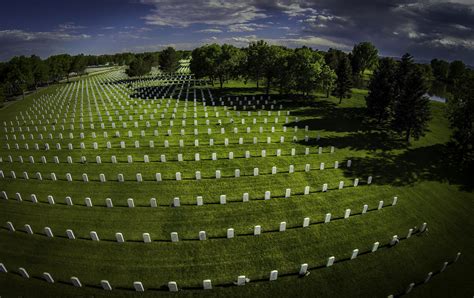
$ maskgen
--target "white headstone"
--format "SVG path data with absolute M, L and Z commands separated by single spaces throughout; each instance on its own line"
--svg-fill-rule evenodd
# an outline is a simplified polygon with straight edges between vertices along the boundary
M 173 242 L 177 242 L 179 241 L 178 234 L 177 232 L 171 232 L 171 241 Z
M 270 279 L 268 280 L 273 281 L 277 280 L 278 276 L 278 271 L 276 270 L 272 270 L 270 273 Z

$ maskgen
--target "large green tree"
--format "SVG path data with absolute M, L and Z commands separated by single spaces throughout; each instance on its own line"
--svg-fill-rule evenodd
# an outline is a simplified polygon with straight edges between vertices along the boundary
M 335 72 L 329 65 L 325 64 L 324 64 L 321 69 L 320 78 L 320 82 L 322 90 L 326 93 L 326 98 L 329 98 L 329 96 L 333 89 L 337 78 L 337 76 Z
M 376 47 L 372 43 L 368 42 L 362 42 L 355 45 L 352 51 L 352 57 L 351 61 L 353 73 L 361 76 L 366 69 L 374 69 L 378 61 L 378 51 Z
M 393 115 L 393 108 L 396 98 L 396 70 L 397 64 L 395 60 L 391 58 L 384 58 L 380 60 L 378 68 L 375 70 L 368 87 L 369 91 L 366 97 L 367 112 L 368 116 L 376 120 L 378 124 L 389 122 Z
M 31 68 L 33 73 L 34 87 L 35 89 L 40 85 L 47 83 L 49 79 L 49 69 L 47 64 L 45 61 L 41 60 L 41 58 L 35 55 L 31 55 L 30 60 Z
M 336 73 L 337 77 L 336 81 L 336 85 L 332 93 L 339 99 L 339 104 L 341 104 L 343 98 L 350 98 L 351 94 L 352 80 L 351 81 L 352 71 L 351 66 L 348 58 L 345 55 L 339 62 L 339 64 L 336 69 Z
M 406 53 L 402 58 L 397 70 L 396 77 L 396 99 L 394 109 L 394 118 L 392 122 L 394 130 L 401 134 L 403 133 L 408 144 L 410 141 L 411 137 L 417 139 L 425 134 L 430 116 L 430 112 L 429 99 L 426 94 L 428 90 L 426 81 L 422 71 L 416 65 L 413 61 L 413 57 Z
M 151 70 L 151 65 L 150 63 L 145 61 L 140 57 L 134 60 L 130 63 L 129 67 L 126 71 L 126 72 L 129 77 L 142 76 L 150 72 Z
M 238 76 L 238 72 L 241 62 L 244 58 L 243 52 L 239 49 L 232 45 L 225 44 L 220 47 L 220 52 L 218 52 L 217 59 L 214 64 L 216 77 L 218 78 L 221 89 L 223 86 L 224 82 L 231 78 Z
M 457 85 L 452 99 L 448 101 L 448 115 L 451 127 L 453 132 L 452 137 L 460 154 L 460 160 L 472 163 L 474 160 L 474 85 L 474 71 L 465 72 L 465 73 Z
M 167 73 L 171 73 L 175 72 L 178 66 L 178 62 L 179 58 L 177 54 L 177 53 L 173 47 L 167 47 L 167 48 L 163 50 L 160 54 L 159 64 L 162 70 Z
M 265 41 L 261 40 L 255 42 L 251 42 L 248 47 L 246 52 L 247 56 L 246 62 L 245 69 L 247 73 L 247 77 L 256 81 L 257 88 L 259 88 L 259 82 L 263 75 L 263 62 L 266 57 L 264 56 L 269 46 Z

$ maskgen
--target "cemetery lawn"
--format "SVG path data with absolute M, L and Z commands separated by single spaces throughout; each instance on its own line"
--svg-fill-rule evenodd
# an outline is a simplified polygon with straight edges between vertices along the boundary
M 139 131 L 145 127 L 121 129 L 122 137 L 114 140 L 110 129 L 108 138 L 116 143 L 122 139 L 127 141 L 127 149 L 106 149 L 103 138 L 93 139 L 87 126 L 85 142 L 98 141 L 103 148 L 79 150 L 79 131 L 75 131 L 74 152 L 70 154 L 65 141 L 63 150 L 56 151 L 51 140 L 52 151 L 6 150 L 3 126 L 1 132 L 0 167 L 8 178 L 12 169 L 20 176 L 25 170 L 32 177 L 39 170 L 47 180 L 0 179 L 0 188 L 9 194 L 10 200 L 0 199 L 0 262 L 16 273 L 23 266 L 31 276 L 39 277 L 47 271 L 60 283 L 50 284 L 39 278 L 24 279 L 17 274 L 0 274 L 0 296 L 133 296 L 132 283 L 140 280 L 147 289 L 161 289 L 166 291 L 146 291 L 142 295 L 168 295 L 166 284 L 175 280 L 179 287 L 197 287 L 180 292 L 184 296 L 204 295 L 238 297 L 250 296 L 379 297 L 402 293 L 411 282 L 422 282 L 429 271 L 437 272 L 445 261 L 452 261 L 458 252 L 463 253 L 458 261 L 427 283 L 416 287 L 411 294 L 418 297 L 467 297 L 473 294 L 474 201 L 472 174 L 459 170 L 448 144 L 450 133 L 445 113 L 446 104 L 431 102 L 433 116 L 427 134 L 407 148 L 404 142 L 382 132 L 373 131 L 363 122 L 366 90 L 354 89 L 352 98 L 337 104 L 338 99 L 317 94 L 315 99 L 290 105 L 291 114 L 287 133 L 268 134 L 272 125 L 281 132 L 285 117 L 281 115 L 279 124 L 263 123 L 263 115 L 246 117 L 246 124 L 237 123 L 238 136 L 231 132 L 232 126 L 224 123 L 231 145 L 223 146 L 223 136 L 217 133 L 215 146 L 210 147 L 205 127 L 199 132 L 200 147 L 193 147 L 192 122 L 187 126 L 186 147 L 178 148 L 179 132 L 167 138 L 171 148 L 163 148 L 164 133 L 159 136 L 154 149 L 148 148 L 148 136 L 141 140 Z M 423 222 L 428 223 L 428 231 L 402 241 L 393 248 L 381 247 L 377 252 L 361 255 L 356 259 L 335 264 L 329 268 L 310 269 L 311 275 L 301 278 L 285 273 L 298 273 L 301 264 L 308 263 L 310 268 L 325 265 L 328 257 L 335 256 L 337 260 L 351 257 L 352 250 L 370 251 L 374 242 L 379 241 L 381 246 L 387 244 L 394 234 L 404 238 L 411 227 L 420 227 Z M 52 86 L 6 108 L 0 110 L 0 120 L 8 122 L 31 106 L 34 98 L 54 92 L 59 86 Z M 254 84 L 232 81 L 219 91 L 218 84 L 212 89 L 213 94 L 262 94 L 263 88 L 257 91 Z M 331 213 L 333 218 L 342 218 L 346 209 L 359 214 L 364 204 L 369 205 L 369 213 L 302 228 L 303 218 L 310 217 L 312 223 L 323 221 L 326 213 Z M 246 286 L 215 287 L 212 291 L 202 291 L 202 280 L 210 278 L 215 286 L 234 282 L 240 274 L 252 279 Z M 255 116 L 264 128 L 264 139 L 255 128 L 249 135 L 244 131 Z M 66 172 L 79 180 L 83 172 L 89 174 L 90 183 L 65 181 Z M 239 136 L 248 139 L 257 135 L 261 143 L 237 145 Z M 97 287 L 74 288 L 70 283 L 70 276 L 77 276 L 83 284 Z M 100 288 L 100 280 L 109 280 L 115 291 L 107 292 Z M 134 148 L 126 135 L 127 130 L 133 131 L 133 140 L 140 140 L 141 148 Z M 298 126 L 298 142 L 290 143 L 294 124 Z M 183 206 L 175 208 L 168 207 L 174 197 L 179 197 Z M 67 240 L 65 229 L 72 229 L 79 240 Z M 115 232 L 122 232 L 127 243 L 115 243 Z M 223 237 L 198 241 L 198 231 L 206 231 L 208 237 Z M 43 227 L 50 227 L 57 238 L 44 237 Z M 227 228 L 235 228 L 235 239 L 225 239 Z M 278 281 L 268 281 L 271 270 L 279 270 Z M 97 231 L 101 242 L 90 241 L 89 231 Z M 152 237 L 154 243 L 143 243 L 141 235 L 146 232 Z M 178 232 L 180 241 L 176 243 L 169 242 L 171 232 Z M 255 225 L 262 225 L 262 236 L 252 236 Z M 27 235 L 22 227 L 29 223 L 36 235 Z M 124 173 L 126 183 L 116 183 L 117 173 Z M 114 208 L 105 208 L 105 198 L 113 198 Z M 156 198 L 159 208 L 149 208 L 149 198 Z M 281 221 L 287 222 L 287 232 L 277 232 Z M 162 173 L 164 182 L 152 181 L 156 172 Z M 18 231 L 10 232 L 6 227 L 6 221 L 12 222 Z M 85 208 L 84 197 L 90 197 L 94 207 Z M 136 208 L 126 208 L 128 198 L 134 198 Z M 203 196 L 204 206 L 194 206 L 198 195 Z M 184 181 L 173 181 L 177 171 L 183 173 Z M 65 196 L 73 198 L 74 206 L 65 206 Z M 106 173 L 107 183 L 99 183 L 99 173 Z M 141 173 L 145 181 L 141 183 L 134 181 L 136 173 Z M 195 171 L 201 171 L 203 180 L 193 180 Z M 250 201 L 243 204 L 241 195 L 249 192 Z M 219 205 L 219 197 L 227 194 L 227 204 Z M 56 205 L 48 205 L 47 195 L 53 195 Z M 53 182 L 48 177 L 54 171 L 60 181 Z M 30 194 L 36 194 L 39 204 L 30 202 Z M 153 162 L 143 163 L 143 154 L 148 154 Z M 217 169 L 222 171 L 222 179 L 213 179 Z M 175 156 L 181 152 L 186 160 L 179 163 Z M 48 155 L 48 164 L 39 163 L 42 155 Z M 280 135 L 285 135 L 285 143 L 274 143 Z M 23 201 L 18 203 L 14 196 L 16 192 L 21 193 Z M 102 155 L 102 164 L 95 164 L 95 155 Z M 329 184 L 329 192 L 321 193 L 323 183 Z M 265 191 L 271 191 L 271 200 L 263 200 Z M 267 136 L 273 136 L 273 144 L 263 143 Z M 118 165 L 109 162 L 112 155 L 117 155 Z M 72 156 L 76 163 L 66 164 L 66 156 Z M 240 169 L 242 177 L 234 178 L 234 169 Z M 311 193 L 303 196 L 303 189 L 311 185 Z M 286 188 L 291 188 L 291 198 L 284 198 Z M 167 163 L 159 162 L 160 154 L 166 154 Z M 294 164 L 296 172 L 289 175 L 288 166 Z M 200 152 L 201 161 L 193 161 L 195 152 Z M 62 164 L 53 164 L 52 157 L 58 156 Z M 271 166 L 277 166 L 278 174 L 271 175 Z M 88 162 L 83 164 L 76 161 L 85 155 Z M 361 181 L 358 187 L 351 186 L 356 177 Z M 398 204 L 390 206 L 394 195 L 398 197 Z M 228 160 L 228 151 L 233 151 L 236 158 Z M 14 156 L 15 162 L 6 162 L 8 154 Z M 368 175 L 374 177 L 371 186 L 366 183 Z M 267 150 L 267 158 L 260 157 L 262 148 Z M 311 163 L 311 172 L 304 172 L 304 166 Z M 256 166 L 261 171 L 259 176 L 252 176 Z M 339 181 L 344 181 L 346 187 L 337 190 Z M 275 157 L 276 149 L 281 149 L 283 157 Z M 127 164 L 127 155 L 131 155 L 135 163 Z M 30 155 L 34 156 L 36 164 L 27 162 Z M 246 150 L 250 151 L 251 159 L 243 158 Z M 318 170 L 321 161 L 327 166 L 323 171 Z M 210 160 L 213 152 L 217 152 L 218 160 Z M 381 199 L 386 207 L 376 210 Z M 197 113 L 203 118 L 204 112 L 201 105 Z M 309 144 L 304 141 L 305 133 L 311 137 Z M 296 156 L 290 156 L 291 147 L 296 149 Z M 318 146 L 323 146 L 323 154 L 317 154 Z M 23 154 L 24 164 L 15 158 Z M 352 160 L 352 167 L 346 168 L 347 160 Z M 310 148 L 310 155 L 304 155 L 305 148 Z M 220 107 L 221 118 L 225 118 L 224 110 Z M 339 161 L 339 168 L 334 168 L 334 161 Z M 293 122 L 295 116 L 299 117 L 297 125 Z M 221 129 L 214 124 L 213 131 Z

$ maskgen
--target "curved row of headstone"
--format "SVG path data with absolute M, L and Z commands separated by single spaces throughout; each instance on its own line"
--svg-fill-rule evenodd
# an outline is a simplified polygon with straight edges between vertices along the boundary
M 427 274 L 425 278 L 417 282 L 413 282 L 408 285 L 404 290 L 395 295 L 392 294 L 387 296 L 387 298 L 391 298 L 398 297 L 411 293 L 414 288 L 418 286 L 421 286 L 429 282 L 432 278 L 432 277 L 445 271 L 448 265 L 452 265 L 452 264 L 456 263 L 461 255 L 461 252 L 458 252 L 455 258 L 451 261 L 444 261 L 440 269 L 436 271 L 432 271 Z
M 285 136 L 281 136 L 279 140 L 275 141 L 270 137 L 267 137 L 265 141 L 260 141 L 256 136 L 249 142 L 245 142 L 245 138 L 240 137 L 237 142 L 233 142 L 229 141 L 229 138 L 224 138 L 223 144 L 214 142 L 214 139 L 209 139 L 209 146 L 219 146 L 259 144 L 274 144 L 293 143 L 298 142 L 297 136 L 293 136 L 293 140 L 285 140 Z M 71 143 L 66 144 L 56 143 L 54 148 L 59 151 L 63 149 L 63 145 L 66 150 L 81 150 L 91 149 L 95 150 L 102 149 L 110 149 L 114 148 L 125 149 L 127 148 L 127 141 L 117 141 L 117 144 L 113 145 L 111 141 L 106 141 L 105 146 L 99 145 L 99 142 L 92 142 L 87 147 L 85 142 L 79 142 L 80 149 L 76 147 Z M 35 143 L 32 147 L 34 149 L 30 149 L 30 145 L 27 143 L 24 144 L 22 149 L 18 142 L 11 146 L 9 142 L 4 144 L 6 150 L 34 150 L 38 151 L 43 150 L 48 151 L 52 149 L 49 143 L 41 143 L 41 149 L 39 144 Z M 177 147 L 185 147 L 186 145 L 183 139 L 179 139 L 178 145 L 170 144 L 169 140 L 164 140 L 162 148 Z M 155 140 L 150 140 L 147 147 L 142 148 L 155 148 Z M 136 140 L 131 147 L 138 149 L 140 148 L 140 141 Z M 199 147 L 200 145 L 199 139 L 194 139 L 194 147 Z M 305 136 L 304 142 L 309 143 L 309 136 Z M 188 147 L 193 145 L 191 144 L 187 144 Z
M 230 159 L 228 160 L 243 158 L 247 159 L 251 158 L 282 157 L 297 156 L 320 155 L 324 153 L 334 153 L 334 147 L 331 147 L 330 152 L 323 152 L 323 147 L 318 147 L 318 151 L 313 153 L 308 146 L 303 153 L 297 152 L 295 148 L 292 148 L 287 154 L 280 149 L 276 149 L 274 154 L 268 153 L 270 149 L 261 149 L 260 155 L 251 154 L 250 150 L 246 150 L 244 153 L 236 154 L 232 151 L 228 152 L 225 157 L 222 157 L 222 153 L 215 152 L 203 154 L 202 152 L 186 153 L 187 154 L 180 153 L 176 154 L 176 159 L 170 158 L 170 154 L 160 154 L 159 158 L 153 158 L 152 155 L 145 154 L 142 160 L 138 160 L 131 155 L 123 156 L 111 155 L 106 157 L 111 161 L 106 160 L 104 155 L 96 155 L 92 162 L 99 164 L 104 163 L 110 163 L 114 164 L 121 163 L 144 163 L 163 162 L 213 160 L 221 160 Z M 0 163 L 6 162 L 13 163 L 28 163 L 33 164 L 37 163 L 44 164 L 48 164 L 48 158 L 43 155 L 39 157 L 36 156 L 39 160 L 35 160 L 35 156 L 32 155 L 27 156 L 19 155 L 14 156 L 8 155 L 4 160 L 2 156 L 0 156 Z M 62 162 L 59 156 L 53 156 L 49 162 L 57 164 L 64 163 L 72 164 L 77 163 L 83 164 L 88 161 L 86 156 L 82 156 L 75 162 L 72 156 L 67 156 Z M 195 157 L 193 159 L 185 158 L 185 155 L 190 155 Z M 351 166 L 351 160 L 347 160 L 347 167 Z
M 186 111 L 182 115 L 181 122 L 174 112 L 170 116 L 166 117 L 166 113 L 162 113 L 159 117 L 155 118 L 156 113 L 149 113 L 144 109 L 144 115 L 149 114 L 149 119 L 145 119 L 142 113 L 138 115 L 138 119 L 134 119 L 133 115 L 125 114 L 129 117 L 124 117 L 118 114 L 118 109 L 116 112 L 116 119 L 106 111 L 106 122 L 100 115 L 97 121 L 88 121 L 90 129 L 101 128 L 102 130 L 107 129 L 114 129 L 121 126 L 126 129 L 127 120 L 131 122 L 137 127 L 137 124 L 143 122 L 147 127 L 151 127 L 151 120 L 161 119 L 156 122 L 157 127 L 167 126 L 172 127 L 180 125 L 181 127 L 203 125 L 210 126 L 208 125 L 238 124 L 242 125 L 249 124 L 257 125 L 258 124 L 276 124 L 280 123 L 280 111 L 277 112 L 277 116 L 272 119 L 266 116 L 262 116 L 260 111 L 257 113 L 260 118 L 256 118 L 251 116 L 250 110 L 247 117 L 243 116 L 238 111 L 236 117 L 230 115 L 230 112 L 226 111 L 226 118 L 221 118 L 220 114 L 217 110 L 214 116 L 209 116 L 208 112 L 204 111 L 203 115 L 194 112 L 192 117 L 187 117 Z M 72 131 L 76 129 L 81 130 L 85 129 L 84 123 L 82 114 L 77 123 L 75 120 L 75 115 L 74 113 L 68 122 L 66 113 L 61 119 L 58 113 L 55 119 L 44 119 L 46 123 L 42 123 L 41 118 L 36 124 L 34 120 L 29 120 L 29 124 L 26 120 L 17 121 L 16 126 L 11 120 L 8 126 L 4 121 L 3 130 L 4 133 L 24 132 L 39 131 L 38 126 L 42 127 L 42 131 L 70 130 Z M 283 124 L 290 124 L 290 118 L 286 116 Z M 293 122 L 298 123 L 299 117 L 294 117 Z M 199 120 L 203 118 L 205 122 L 199 124 Z M 169 124 L 164 123 L 166 119 L 169 121 Z M 137 109 L 134 114 L 138 114 Z M 289 115 L 289 110 L 286 115 Z M 119 125 L 114 122 L 117 121 Z
M 267 175 L 288 174 L 293 174 L 299 172 L 321 171 L 325 169 L 337 169 L 337 163 L 335 163 L 335 167 L 329 168 L 325 167 L 325 163 L 321 161 L 319 168 L 311 168 L 311 164 L 305 164 L 303 169 L 299 170 L 292 164 L 288 166 L 288 171 L 280 172 L 277 167 L 273 166 L 269 172 L 262 172 L 258 167 L 254 168 L 252 172 L 248 173 L 242 173 L 240 169 L 234 169 L 234 174 L 225 176 L 222 174 L 222 170 L 215 170 L 215 175 L 204 177 L 200 171 L 195 171 L 193 176 L 184 177 L 183 172 L 175 172 L 174 179 L 170 178 L 163 178 L 162 173 L 155 173 L 154 178 L 146 177 L 144 178 L 141 173 L 135 173 L 135 180 L 125 179 L 124 174 L 120 173 L 116 175 L 117 178 L 112 180 L 108 179 L 104 173 L 99 174 L 98 180 L 89 179 L 90 174 L 84 173 L 82 174 L 81 179 L 74 179 L 71 173 L 65 173 L 65 179 L 59 179 L 57 174 L 53 172 L 48 175 L 43 177 L 42 172 L 35 172 L 33 177 L 31 179 L 35 179 L 41 181 L 45 180 L 56 181 L 78 182 L 80 181 L 87 183 L 94 181 L 104 183 L 113 181 L 118 183 L 133 181 L 141 183 L 142 182 L 160 182 L 164 180 L 173 181 L 192 180 L 215 179 L 232 179 L 244 177 L 254 177 Z M 30 180 L 29 172 L 24 171 L 21 177 L 18 177 L 15 171 L 11 170 L 9 173 L 9 177 L 4 174 L 3 170 L 0 170 L 0 179 L 17 179 Z M 372 178 L 370 175 L 366 183 L 370 184 L 372 182 Z M 344 182 L 342 181 L 340 188 L 344 188 Z M 358 178 L 356 183 L 359 183 Z M 224 168 L 227 170 L 230 168 Z M 45 178 L 49 176 L 49 179 Z
M 237 236 L 241 237 L 250 236 L 259 236 L 268 233 L 277 233 L 284 232 L 288 229 L 292 229 L 307 228 L 312 225 L 326 224 L 334 221 L 347 219 L 352 216 L 363 215 L 368 212 L 377 211 L 390 206 L 395 206 L 397 200 L 394 200 L 395 204 L 385 205 L 383 201 L 380 201 L 377 208 L 369 210 L 367 204 L 363 206 L 361 213 L 351 213 L 352 209 L 345 209 L 343 217 L 333 218 L 331 213 L 327 213 L 325 216 L 324 221 L 312 221 L 308 216 L 303 219 L 302 225 L 292 226 L 288 227 L 285 221 L 280 222 L 279 228 L 276 230 L 264 230 L 261 225 L 255 225 L 253 229 L 253 233 L 243 233 L 237 234 L 233 228 L 228 228 L 226 231 L 226 236 L 208 236 L 206 231 L 198 231 L 198 238 L 179 238 L 178 232 L 170 232 L 170 239 L 152 239 L 149 232 L 142 233 L 143 243 L 162 242 L 196 241 L 202 241 L 210 239 L 231 239 Z M 97 232 L 95 231 L 89 231 L 90 238 L 77 238 L 72 229 L 66 229 L 66 237 L 71 240 L 81 239 L 82 240 L 101 241 Z M 38 235 L 50 238 L 55 238 L 54 233 L 50 227 L 44 227 L 44 234 L 35 233 L 29 224 L 24 224 L 24 232 L 30 235 Z M 102 241 L 110 241 L 122 243 L 126 242 L 126 240 L 121 232 L 115 232 L 115 240 L 107 239 L 102 239 Z M 11 221 L 6 221 L 6 228 L 11 232 L 15 232 L 17 231 Z M 407 235 L 408 239 L 412 234 L 414 229 L 410 229 Z M 420 229 L 423 232 L 426 228 L 426 223 L 424 223 Z M 128 240 L 131 241 L 136 242 L 138 241 Z
M 180 197 L 174 197 L 170 203 L 166 204 L 158 204 L 156 198 L 150 198 L 149 205 L 136 205 L 133 198 L 127 198 L 127 208 L 140 207 L 149 207 L 153 208 L 162 207 L 198 206 L 206 204 L 217 204 L 238 203 L 243 202 L 268 200 L 278 198 L 283 198 L 287 199 L 291 197 L 300 196 L 304 196 L 316 193 L 323 193 L 330 190 L 328 182 L 322 185 L 321 191 L 313 188 L 312 190 L 309 185 L 304 187 L 303 192 L 296 192 L 291 188 L 286 188 L 284 192 L 284 196 L 272 195 L 271 191 L 265 191 L 264 196 L 251 197 L 248 192 L 244 192 L 239 200 L 234 197 L 229 198 L 226 194 L 220 195 L 218 200 L 206 200 L 205 202 L 203 195 L 196 196 L 196 200 L 195 204 L 181 202 Z M 32 203 L 45 203 L 51 205 L 57 204 L 55 197 L 51 194 L 47 196 L 47 201 L 39 201 L 36 194 L 30 194 L 30 199 Z M 25 201 L 20 191 L 15 193 L 14 197 L 9 197 L 6 191 L 0 191 L 0 197 L 6 200 L 10 199 L 14 199 L 20 202 Z M 120 207 L 125 207 L 120 205 L 116 206 L 111 198 L 105 198 L 105 205 L 107 208 Z M 91 197 L 85 197 L 83 206 L 89 207 L 98 206 L 93 204 Z M 65 196 L 65 203 L 68 207 L 74 205 L 73 199 L 69 196 Z M 337 187 L 331 190 L 342 190 L 344 187 L 344 182 L 340 181 Z M 359 179 L 356 178 L 353 183 L 352 187 L 359 187 Z M 370 185 L 373 179 L 370 176 L 365 185 Z M 394 197 L 392 204 L 396 204 L 397 197 Z
M 277 270 L 271 270 L 269 274 L 266 278 L 259 278 L 251 279 L 244 275 L 238 275 L 237 280 L 221 284 L 217 284 L 213 285 L 211 279 L 204 279 L 202 282 L 202 289 L 206 290 L 210 290 L 214 287 L 243 286 L 249 283 L 275 281 L 281 276 L 295 276 L 304 277 L 310 274 L 311 271 L 318 270 L 333 266 L 335 264 L 350 261 L 355 259 L 362 255 L 374 253 L 383 248 L 394 248 L 398 242 L 409 239 L 411 237 L 399 237 L 395 234 L 388 243 L 382 245 L 378 242 L 373 243 L 372 248 L 362 252 L 358 249 L 353 249 L 348 256 L 343 256 L 337 259 L 335 256 L 330 256 L 321 264 L 310 267 L 308 263 L 304 263 L 300 265 L 298 270 L 293 272 L 281 273 Z M 180 290 L 196 290 L 197 286 L 178 286 L 177 281 L 169 281 L 166 287 L 158 286 L 147 289 L 153 291 L 164 291 L 177 292 Z M 97 288 L 97 285 L 83 285 L 77 276 L 71 276 L 69 282 L 62 282 L 77 287 L 90 287 Z M 138 292 L 145 292 L 145 287 L 141 281 L 134 281 L 132 289 Z M 40 278 L 49 283 L 55 283 L 55 281 L 50 273 L 44 271 Z M 100 287 L 105 290 L 110 291 L 113 289 L 109 281 L 105 280 L 100 280 Z M 19 267 L 18 272 L 22 277 L 27 279 L 31 278 L 25 268 Z M 0 262 L 0 272 L 5 274 L 9 272 L 4 264 Z M 410 233 L 409 236 L 425 232 L 421 230 Z M 449 263 L 445 262 L 440 272 L 444 271 Z M 411 291 L 415 285 L 410 283 L 409 291 Z M 458 260 L 460 253 L 458 253 L 453 263 Z M 429 274 L 425 281 L 430 279 L 432 274 Z M 426 222 L 421 226 L 426 228 Z M 120 287 L 122 290 L 124 287 Z

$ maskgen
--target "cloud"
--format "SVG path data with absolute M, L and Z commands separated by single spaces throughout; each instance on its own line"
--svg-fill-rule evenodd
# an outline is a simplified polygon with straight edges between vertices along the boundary
M 74 34 L 66 33 L 61 31 L 39 32 L 30 32 L 17 29 L 11 30 L 0 30 L 0 41 L 5 42 L 13 42 L 17 41 L 21 42 L 40 41 L 42 40 L 47 41 L 66 41 L 82 39 L 86 39 L 91 37 L 91 35 L 85 34 Z
M 77 25 L 73 22 L 66 22 L 68 23 L 59 24 L 58 27 L 59 28 L 58 31 L 65 31 L 74 30 L 83 29 L 87 28 L 85 26 Z
M 228 32 L 252 32 L 258 30 L 263 29 L 268 27 L 269 26 L 264 24 L 250 23 L 240 23 L 238 24 L 233 24 L 228 26 Z
M 211 28 L 209 29 L 198 30 L 197 32 L 204 33 L 220 33 L 224 32 L 220 29 Z
M 250 0 L 246 0 L 233 2 L 228 1 L 206 0 L 196 0 L 192 1 L 178 0 L 141 0 L 141 3 L 153 6 L 153 8 L 148 15 L 144 16 L 146 23 L 152 25 L 183 27 L 187 27 L 193 24 L 228 25 L 247 22 L 268 17 L 265 13 L 254 5 L 254 1 Z

